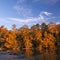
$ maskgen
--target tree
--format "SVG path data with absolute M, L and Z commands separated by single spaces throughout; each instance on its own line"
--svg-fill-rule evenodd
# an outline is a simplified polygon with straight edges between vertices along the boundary
M 33 37 L 32 42 L 34 50 L 34 51 L 37 50 L 41 52 L 42 50 L 42 45 L 41 47 L 42 41 L 42 30 L 40 29 L 36 29 L 38 30 L 33 30 L 32 35 Z
M 12 31 L 16 32 L 17 29 L 15 24 L 13 24 L 12 27 Z
M 25 54 L 28 56 L 32 55 L 32 42 L 31 38 L 32 38 L 30 33 L 31 33 L 30 29 L 26 28 L 25 30 L 24 28 L 23 35 L 23 42 L 24 46 L 23 49 L 25 50 Z
M 37 24 L 32 26 L 31 29 L 34 30 L 41 29 L 40 25 L 37 23 Z
M 0 48 L 2 48 L 2 50 L 6 50 L 6 49 L 4 45 L 6 41 L 6 37 L 8 33 L 8 30 L 3 26 L 1 26 L 0 29 Z
M 51 21 L 48 25 L 48 31 L 54 34 L 58 34 L 58 28 L 56 24 L 52 22 Z
M 47 27 L 46 23 L 42 23 L 41 25 L 41 29 L 44 31 L 48 30 L 47 29 Z
M 54 52 L 55 50 L 55 45 L 56 39 L 53 35 L 53 34 L 46 32 L 44 34 L 44 41 L 43 39 L 44 48 L 50 50 L 50 52 Z
M 19 51 L 19 47 L 17 42 L 15 33 L 11 31 L 9 31 L 7 38 L 6 36 L 6 41 L 4 45 L 9 51 L 17 53 Z

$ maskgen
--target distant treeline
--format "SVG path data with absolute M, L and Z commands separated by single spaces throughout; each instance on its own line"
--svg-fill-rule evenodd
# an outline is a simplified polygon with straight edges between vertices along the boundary
M 60 24 L 56 24 L 52 22 L 48 23 L 50 24 L 42 23 L 41 25 L 39 24 L 34 25 L 30 28 L 29 29 L 27 25 L 22 26 L 24 27 L 18 28 L 17 28 L 15 24 L 11 26 L 13 27 L 11 28 L 13 29 L 9 30 L 3 26 L 0 26 L 0 51 L 4 51 L 9 52 L 19 53 L 21 51 L 25 51 L 25 53 L 29 55 L 33 54 L 33 51 L 39 51 L 40 53 L 47 52 L 45 53 L 51 52 L 52 52 L 52 53 L 56 51 L 57 47 L 58 49 L 60 45 Z

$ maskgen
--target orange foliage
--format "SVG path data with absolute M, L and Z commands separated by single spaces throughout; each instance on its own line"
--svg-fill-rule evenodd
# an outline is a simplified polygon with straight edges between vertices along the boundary
M 36 49 L 41 52 L 45 51 L 44 50 L 48 53 L 48 51 L 52 51 L 53 52 L 54 51 L 56 47 L 55 44 L 58 38 L 59 40 L 60 38 L 60 37 L 56 37 L 59 36 L 60 36 L 59 33 L 59 31 L 57 27 L 57 26 L 59 26 L 54 23 L 50 23 L 47 25 L 44 23 L 41 28 L 39 24 L 38 24 L 31 27 L 31 29 L 30 29 L 26 26 L 22 27 L 18 29 L 17 30 L 16 25 L 13 25 L 13 29 L 11 30 L 7 30 L 9 29 L 4 28 L 4 26 L 1 26 L 0 29 L 0 48 L 3 47 L 1 48 L 5 48 L 5 50 L 9 50 L 15 52 L 21 51 L 20 50 L 21 48 L 21 50 L 25 49 L 25 53 L 26 52 L 28 56 L 32 54 L 32 50 L 30 49 Z

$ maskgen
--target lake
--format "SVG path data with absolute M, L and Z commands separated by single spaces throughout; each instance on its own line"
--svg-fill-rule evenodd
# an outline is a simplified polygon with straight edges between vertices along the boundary
M 43 54 L 37 55 L 33 55 L 29 57 L 26 57 L 22 54 L 17 55 L 11 54 L 9 54 L 5 52 L 0 52 L 0 60 L 60 60 L 60 54 L 56 55 L 58 54 Z

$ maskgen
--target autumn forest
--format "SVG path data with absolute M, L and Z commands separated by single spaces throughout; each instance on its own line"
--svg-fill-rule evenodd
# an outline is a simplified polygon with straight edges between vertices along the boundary
M 49 53 L 55 53 L 58 48 L 59 48 L 60 44 L 60 24 L 55 24 L 57 23 L 50 22 L 49 24 L 43 23 L 41 25 L 39 24 L 34 25 L 30 28 L 26 25 L 23 26 L 19 28 L 17 28 L 15 24 L 12 25 L 12 29 L 10 30 L 9 30 L 3 26 L 0 26 L 0 51 L 5 51 L 9 53 L 9 52 L 13 52 L 18 54 L 19 53 L 22 51 L 25 53 L 23 54 L 30 55 L 34 54 L 34 52 L 37 53 L 35 52 L 40 53 L 44 53 L 42 52 Z

